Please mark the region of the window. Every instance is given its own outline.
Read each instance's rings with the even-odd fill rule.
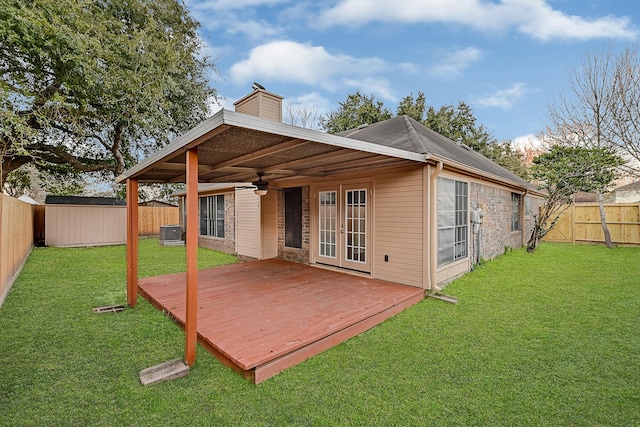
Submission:
[[[284,190],[285,208],[285,246],[293,248],[302,248],[302,187],[297,187],[295,188],[289,188]]]
[[[531,200],[529,196],[525,196],[524,200],[525,208],[525,217],[530,217],[532,213],[531,210]]]
[[[521,202],[522,196],[516,193],[512,193],[511,202],[511,231],[521,231]]]
[[[224,216],[225,212],[224,205],[224,195],[218,195],[214,196],[200,197],[200,235],[205,236],[210,236],[224,238],[225,234]]]
[[[438,178],[438,213],[437,217],[438,231],[438,265],[442,266],[463,258],[467,257],[468,215],[468,183],[444,178]]]

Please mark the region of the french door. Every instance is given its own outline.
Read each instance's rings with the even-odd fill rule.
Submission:
[[[316,190],[317,210],[317,237],[316,262],[365,272],[371,272],[370,235],[370,184],[360,184],[340,185],[320,187]]]

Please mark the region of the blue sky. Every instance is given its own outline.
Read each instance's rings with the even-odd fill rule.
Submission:
[[[232,109],[233,102],[250,92],[252,82],[259,82],[269,91],[283,96],[289,105],[304,105],[321,115],[337,109],[338,103],[357,90],[375,96],[394,112],[399,100],[412,93],[425,92],[428,105],[436,107],[463,101],[471,105],[479,122],[487,127],[498,140],[524,140],[542,130],[546,123],[547,105],[562,92],[569,90],[569,73],[578,68],[585,52],[603,52],[612,41],[616,50],[636,45],[640,34],[640,7],[635,0],[511,0],[493,1],[471,0],[348,0],[326,1],[252,0],[186,0],[187,7],[202,26],[200,33],[207,53],[215,59],[219,75],[212,76],[211,84],[222,98],[222,107]]]

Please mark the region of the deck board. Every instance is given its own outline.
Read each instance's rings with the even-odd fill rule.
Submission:
[[[374,326],[421,300],[425,293],[420,289],[280,260],[263,260],[219,267],[198,271],[198,340],[223,361],[258,382],[325,350]],[[157,307],[168,311],[183,326],[186,315],[186,274],[180,273],[140,279],[140,293]]]

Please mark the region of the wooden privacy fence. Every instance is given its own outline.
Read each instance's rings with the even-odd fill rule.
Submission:
[[[126,235],[126,208],[120,206],[32,205],[0,193],[0,307],[10,288],[17,277],[34,243],[40,244],[45,243],[58,246],[86,246],[124,243]],[[160,225],[179,224],[179,207],[162,207],[140,206],[139,211],[139,235],[143,236],[160,234]]]
[[[139,206],[138,211],[138,218],[139,236],[160,235],[160,225],[178,225],[180,222],[178,207],[165,207],[143,206]]]
[[[33,245],[34,215],[34,206],[16,199],[0,193],[0,304],[1,306],[11,286],[17,277]]]
[[[554,228],[546,235],[544,240],[556,242],[589,242],[604,243],[604,237],[600,220],[599,207],[597,203],[581,204],[572,206],[564,212]],[[613,243],[622,244],[640,245],[640,204],[605,204],[605,218]]]

